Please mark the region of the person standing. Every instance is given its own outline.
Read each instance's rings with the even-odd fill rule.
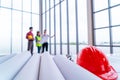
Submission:
[[[33,55],[33,47],[34,43],[33,45],[34,37],[34,36],[32,32],[33,31],[33,27],[29,27],[29,31],[30,30],[26,35],[26,39],[28,40],[28,45],[27,50],[31,52],[31,55]]]
[[[51,38],[55,36],[56,35],[51,36],[47,34],[47,30],[45,28],[44,33],[42,36],[42,41],[41,39],[42,47],[42,53],[44,53],[44,52],[45,47],[47,52],[48,50],[48,38],[50,37]]]
[[[36,45],[38,53],[40,53],[41,47],[42,47],[41,40],[40,32],[38,30],[37,33],[35,37],[36,43]]]

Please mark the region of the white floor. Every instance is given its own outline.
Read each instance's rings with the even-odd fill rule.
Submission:
[[[106,55],[108,60],[109,60],[109,61],[111,65],[112,67],[113,65],[113,68],[117,71],[118,75],[118,79],[116,80],[120,80],[120,53],[116,54],[111,54],[113,55],[108,54]],[[73,59],[75,63],[76,61],[76,55],[72,55],[72,59]]]
[[[118,80],[120,80],[120,52],[119,54],[113,55],[107,55],[108,59],[110,63],[117,72],[118,74]]]

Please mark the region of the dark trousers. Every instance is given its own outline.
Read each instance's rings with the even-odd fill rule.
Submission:
[[[42,52],[43,54],[45,47],[47,52],[48,50],[48,42],[44,43],[42,45]]]
[[[38,53],[40,53],[41,47],[41,46],[36,47],[38,48]]]
[[[28,41],[28,46],[27,50],[31,52],[31,55],[33,55],[33,41],[31,40]]]

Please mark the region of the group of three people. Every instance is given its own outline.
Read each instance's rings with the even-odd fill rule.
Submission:
[[[33,31],[33,27],[30,27],[29,29],[30,31],[26,34],[26,38],[28,41],[28,46],[27,50],[31,52],[31,55],[33,55],[33,48],[34,44],[33,43],[35,42],[33,42],[35,39],[36,43],[38,53],[40,53],[42,47],[42,53],[44,53],[44,52],[45,47],[47,52],[48,50],[48,38],[51,37],[49,38],[55,37],[53,36],[55,35],[51,36],[47,34],[47,30],[45,28],[43,36],[42,34],[41,36],[40,31],[37,31],[37,33],[34,39],[34,36],[32,32]]]

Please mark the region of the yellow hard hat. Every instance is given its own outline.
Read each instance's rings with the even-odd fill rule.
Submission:
[[[31,34],[30,36],[29,34],[28,39],[32,39],[33,38]]]

